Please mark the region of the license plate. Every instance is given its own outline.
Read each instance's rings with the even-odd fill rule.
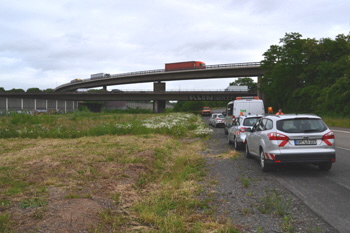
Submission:
[[[295,140],[295,145],[316,145],[317,143],[317,141],[316,140],[308,139],[305,139],[301,140]]]

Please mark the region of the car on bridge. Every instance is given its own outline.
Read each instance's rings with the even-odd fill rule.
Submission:
[[[94,79],[109,78],[111,75],[107,73],[99,73],[95,74],[91,74],[90,78],[93,80]]]
[[[318,165],[319,169],[323,171],[327,171],[331,169],[332,165],[336,160],[335,141],[334,133],[330,130],[319,116],[308,114],[287,114],[283,115],[268,115],[260,118],[247,135],[246,138],[246,156],[258,158],[260,161],[261,170],[268,171],[277,164],[294,163],[305,163]]]
[[[82,79],[76,78],[78,79],[75,79],[71,80],[71,83],[82,82]]]

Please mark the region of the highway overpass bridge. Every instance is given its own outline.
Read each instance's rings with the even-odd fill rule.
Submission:
[[[0,100],[5,103],[0,105],[9,106],[9,98],[16,99],[20,99],[23,107],[23,99],[29,99],[34,100],[38,99],[71,101],[87,101],[91,100],[106,101],[119,100],[123,101],[128,100],[153,100],[153,107],[155,112],[163,112],[165,109],[165,104],[167,100],[204,101],[229,101],[239,96],[246,96],[259,95],[259,93],[238,92],[224,91],[214,91],[168,92],[165,85],[167,81],[184,80],[209,79],[221,78],[244,77],[258,77],[258,86],[260,77],[262,77],[264,73],[260,66],[261,62],[250,62],[246,63],[236,63],[213,65],[206,65],[204,69],[194,69],[167,71],[163,69],[142,71],[111,75],[105,78],[75,80],[69,83],[61,85],[56,88],[54,93],[0,93]],[[97,93],[91,92],[75,92],[79,89],[102,87],[105,91],[107,86],[115,85],[139,83],[144,83],[147,82],[154,82],[154,91],[146,91],[134,92],[130,91],[118,92],[101,92]]]
[[[87,88],[103,87],[106,89],[107,86],[115,85],[128,84],[151,82],[158,83],[163,83],[167,81],[184,80],[207,79],[223,78],[242,77],[259,77],[263,76],[263,70],[260,68],[261,62],[248,62],[246,63],[236,63],[213,65],[206,65],[205,69],[191,69],[170,71],[166,71],[163,69],[151,70],[118,74],[110,75],[109,77],[96,79],[83,79],[80,81],[76,81],[58,86],[55,90],[57,92],[65,92],[74,91],[78,89]],[[157,88],[158,87],[154,87],[155,92]],[[163,91],[165,91],[165,84]]]
[[[67,109],[67,106],[74,110],[78,106],[77,102],[80,101],[143,101],[153,101],[153,108],[155,112],[164,112],[166,101],[172,100],[195,101],[226,101],[228,102],[234,99],[238,96],[254,96],[258,93],[250,92],[224,91],[172,91],[164,92],[144,91],[140,92],[128,91],[123,92],[96,92],[98,93],[84,92],[48,93],[0,93],[0,110],[6,111],[10,110],[12,105],[17,106],[17,110],[23,109],[23,106],[28,106],[24,100],[31,100],[28,105],[32,105],[32,110],[41,104],[42,108],[48,108],[48,104],[52,108],[57,109],[58,105],[62,105],[61,108]],[[46,102],[38,101],[40,100],[46,100]],[[57,102],[52,102],[54,100]]]
[[[154,100],[161,101],[179,100],[188,101],[229,101],[236,98],[238,96],[252,96],[258,94],[254,92],[224,91],[172,91],[164,92],[142,91],[125,91],[121,92],[77,92],[55,93],[0,93],[0,98],[12,98],[35,99],[61,100],[80,101],[149,101]]]
[[[128,98],[128,100],[133,100],[138,99],[147,100],[151,98],[154,102],[154,109],[156,112],[165,110],[165,100],[208,100],[231,99],[238,95],[235,93],[231,93],[230,97],[227,97],[227,93],[211,93],[210,95],[206,93],[192,93],[190,96],[189,93],[174,93],[166,92],[165,82],[169,81],[182,80],[210,79],[221,78],[244,77],[258,77],[258,86],[260,78],[264,73],[262,69],[260,68],[261,64],[260,62],[248,62],[244,63],[236,63],[212,65],[206,65],[204,69],[187,69],[183,70],[167,71],[164,69],[151,70],[118,74],[111,75],[103,78],[93,79],[73,80],[72,82],[58,86],[55,90],[55,92],[65,92],[74,91],[78,89],[101,87],[105,90],[107,90],[107,86],[115,85],[139,83],[154,82],[154,89],[153,93],[139,92],[141,93],[123,93],[121,98]],[[98,95],[93,98],[102,98],[103,95]],[[252,95],[252,93],[245,93],[244,95]],[[238,94],[243,96],[243,92]],[[105,94],[106,98],[109,94]]]

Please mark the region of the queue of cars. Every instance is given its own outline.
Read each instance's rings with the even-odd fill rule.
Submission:
[[[334,134],[323,121],[319,116],[308,114],[285,114],[281,115],[267,114],[261,111],[261,104],[255,101],[254,106],[248,106],[254,102],[250,100],[243,103],[239,101],[239,107],[234,106],[238,104],[234,101],[229,103],[223,115],[225,116],[224,129],[229,144],[233,144],[236,150],[240,149],[245,150],[247,158],[255,158],[259,160],[262,171],[270,171],[279,164],[287,164],[291,163],[296,164],[313,164],[318,166],[321,171],[329,171],[336,160],[335,142],[335,138]],[[212,123],[218,114],[213,114],[210,120],[209,124],[214,126]],[[240,111],[248,109],[250,111]]]

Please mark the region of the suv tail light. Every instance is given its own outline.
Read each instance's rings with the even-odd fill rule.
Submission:
[[[245,133],[247,128],[245,127],[241,127],[239,130],[240,133]]]
[[[282,141],[279,145],[279,147],[283,147],[284,146],[288,143],[289,139],[289,137],[285,135],[278,133],[268,133],[267,135],[270,141],[271,140],[277,140]]]
[[[332,146],[332,143],[328,140],[331,139],[335,139],[335,136],[333,132],[332,131],[328,133],[324,135],[323,134],[322,141],[324,141],[328,146]]]

